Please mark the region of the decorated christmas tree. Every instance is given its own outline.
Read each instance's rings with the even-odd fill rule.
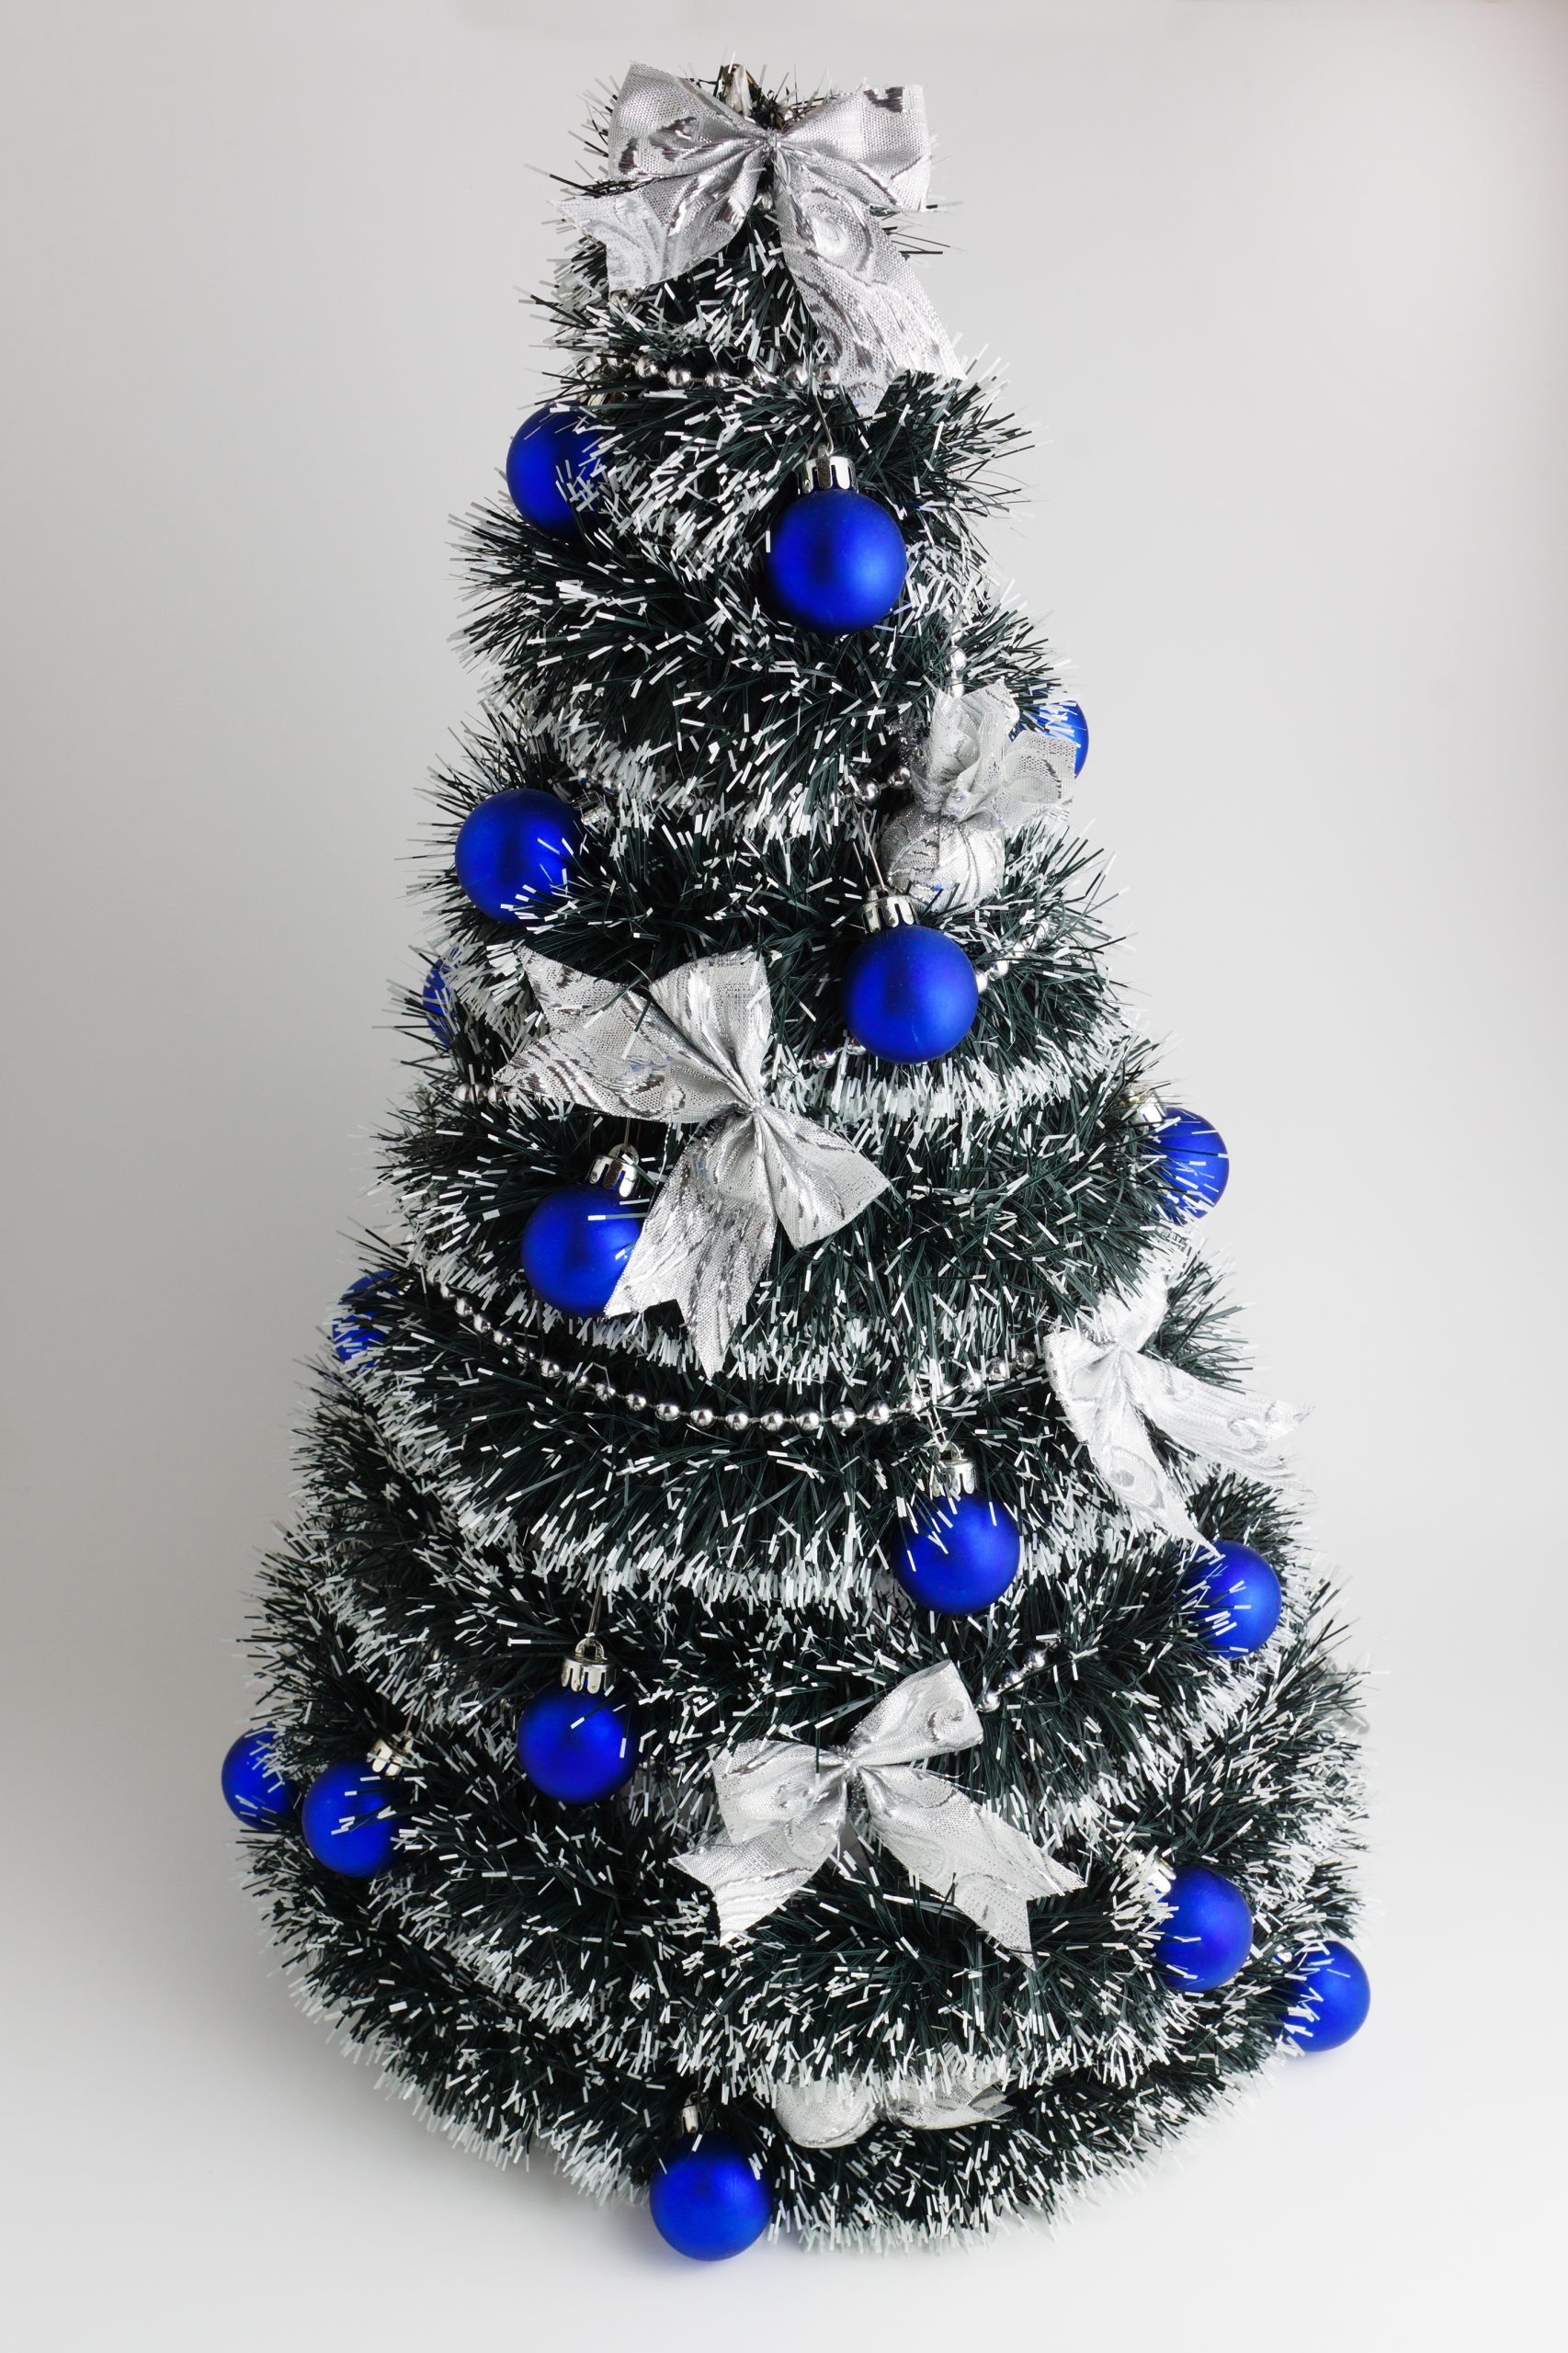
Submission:
[[[457,2138],[506,2158],[547,2149],[586,2190],[650,2195],[654,2222],[686,2254],[735,2253],[770,2221],[813,2238],[923,2239],[1033,2208],[1156,2143],[1289,2047],[1328,2048],[1360,2024],[1367,1982],[1346,1945],[1358,1816],[1351,1685],[1280,1481],[1294,1411],[1249,1392],[1229,1316],[1195,1239],[1228,1174],[1216,1129],[1165,1101],[1107,972],[1099,878],[1068,816],[1088,733],[1049,647],[990,585],[979,534],[1017,433],[954,356],[921,283],[928,145],[916,89],[801,101],[732,69],[707,85],[633,66],[562,209],[575,236],[549,298],[560,384],[510,444],[507,492],[471,526],[472,647],[489,667],[485,715],[439,790],[427,980],[406,1006],[420,1075],[384,1154],[398,1221],[341,1305],[306,1442],[299,1528],[267,1569],[257,1642],[266,1708],[223,1768],[265,1903],[301,1988]]]

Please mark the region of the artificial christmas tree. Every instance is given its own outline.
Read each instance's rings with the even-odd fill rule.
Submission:
[[[423,1075],[386,1154],[402,1227],[344,1300],[307,1446],[301,1524],[267,1572],[260,1637],[267,1726],[229,1772],[260,1886],[301,1986],[460,2139],[508,2158],[542,2145],[588,2190],[649,2191],[659,2229],[694,2256],[733,2254],[775,2217],[812,2237],[920,2238],[1035,2207],[1158,2141],[1290,2041],[1324,2047],[1354,2030],[1364,1980],[1345,1947],[1357,1806],[1350,1688],[1278,1484],[1292,1412],[1249,1393],[1195,1230],[1229,1165],[1208,1122],[1165,1108],[1105,971],[1096,867],[1063,822],[1088,735],[1047,647],[989,586],[976,532],[1016,433],[957,365],[903,246],[927,176],[919,94],[887,90],[805,106],[731,71],[710,88],[633,67],[568,214],[582,233],[549,301],[562,356],[560,392],[512,441],[507,503],[473,524],[472,645],[494,665],[486,718],[440,790],[432,966],[407,1006]]]

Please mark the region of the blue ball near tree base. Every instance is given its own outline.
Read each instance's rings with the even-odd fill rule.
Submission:
[[[368,1878],[383,1870],[392,1859],[401,1824],[390,1801],[389,1782],[358,1760],[329,1766],[309,1787],[301,1807],[301,1826],[306,1846],[316,1859],[343,1877]]]
[[[491,919],[510,923],[521,922],[533,902],[565,894],[581,842],[582,828],[574,811],[554,794],[529,789],[510,789],[492,795],[471,811],[459,830],[453,858],[460,885],[472,904]]]
[[[1358,2031],[1369,2012],[1370,1992],[1367,1972],[1355,1952],[1340,1941],[1329,1939],[1298,1956],[1280,1989],[1287,2008],[1280,2026],[1281,2038],[1306,2052],[1323,2052],[1341,2046]]]
[[[1147,1149],[1158,1164],[1167,1185],[1162,1210],[1168,1220],[1176,1224],[1202,1215],[1221,1199],[1228,1180],[1230,1164],[1223,1140],[1208,1120],[1183,1108],[1169,1107],[1152,1131]]]
[[[644,1211],[624,1201],[600,1185],[584,1183],[545,1197],[528,1218],[520,1241],[523,1270],[537,1296],[564,1313],[587,1318],[603,1312],[640,1236]]]
[[[681,2141],[664,2156],[650,2188],[652,2221],[667,2244],[683,2256],[700,2261],[722,2260],[744,2251],[766,2231],[772,2217],[772,2200],[767,2187],[743,2149],[723,2135],[703,2131]]]
[[[1006,1591],[1017,1575],[1021,1557],[1021,1540],[1017,1522],[1006,1507],[980,1495],[960,1495],[933,1501],[918,1510],[900,1546],[894,1571],[902,1586],[918,1605],[947,1615],[963,1616],[985,1609]]]
[[[524,518],[540,531],[560,538],[574,537],[580,529],[579,508],[599,470],[598,442],[590,420],[580,409],[554,404],[534,413],[518,427],[508,448],[506,469],[508,492]]]
[[[1252,1653],[1266,1644],[1278,1626],[1283,1607],[1278,1577],[1267,1561],[1252,1549],[1239,1543],[1221,1542],[1214,1547],[1220,1556],[1217,1562],[1193,1556],[1187,1568],[1187,1588],[1197,1610],[1204,1640],[1210,1648],[1227,1656]]]
[[[827,634],[843,635],[869,629],[885,619],[903,595],[907,569],[907,551],[896,520],[880,503],[852,489],[836,487],[809,491],[784,509],[769,534],[765,566],[769,600],[784,620]]]
[[[615,1792],[631,1779],[637,1766],[639,1741],[631,1707],[603,1691],[596,1694],[555,1685],[535,1695],[524,1710],[517,1733],[519,1760],[529,1781],[546,1795],[568,1804],[592,1803]]]
[[[1074,745],[1074,775],[1081,772],[1088,753],[1089,738],[1086,719],[1080,706],[1074,700],[1062,699],[1037,704],[1033,716],[1035,727],[1045,734],[1071,742]]]
[[[1253,1918],[1243,1893],[1229,1879],[1201,1865],[1177,1870],[1165,1899],[1165,1919],[1154,1954],[1156,1967],[1168,1984],[1184,1992],[1205,1992],[1220,1987],[1235,1976],[1248,1958],[1253,1936]]]
[[[299,1790],[274,1764],[275,1733],[271,1728],[261,1728],[241,1735],[230,1747],[223,1759],[221,1777],[223,1796],[232,1812],[244,1823],[254,1824],[278,1823],[291,1813],[298,1801]]]
[[[901,924],[869,934],[852,951],[843,978],[843,1008],[848,1033],[869,1052],[894,1063],[915,1064],[940,1059],[968,1035],[978,1011],[979,995],[974,968],[961,949],[945,934],[927,926]]]

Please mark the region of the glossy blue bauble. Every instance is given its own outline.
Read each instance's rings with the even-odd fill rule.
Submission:
[[[477,805],[463,822],[455,843],[454,860],[458,880],[466,895],[481,912],[499,922],[519,922],[535,901],[564,894],[581,843],[582,826],[571,806],[551,793],[526,789],[500,791]]]
[[[567,1803],[590,1803],[614,1793],[631,1779],[637,1765],[639,1740],[632,1709],[606,1692],[574,1691],[557,1684],[534,1696],[523,1711],[517,1733],[518,1756],[528,1780],[546,1795]]]
[[[768,2188],[744,2151],[727,2137],[702,2131],[677,2143],[663,2157],[651,2187],[650,2202],[653,2223],[667,2244],[682,2255],[701,2261],[722,2260],[744,2251],[765,2232],[772,2217],[772,2200]]]
[[[1166,1916],[1155,1951],[1155,1964],[1169,1985],[1187,1992],[1210,1991],[1229,1982],[1241,1970],[1250,1952],[1253,1932],[1252,1914],[1241,1891],[1223,1876],[1200,1865],[1177,1870],[1164,1902]]]
[[[449,1050],[455,1041],[454,1014],[455,1002],[445,966],[439,960],[431,963],[421,994],[421,1002],[427,1024],[437,1043]]]
[[[849,1035],[870,1052],[894,1063],[915,1064],[941,1058],[960,1043],[972,1026],[980,1002],[974,968],[961,949],[944,933],[925,926],[903,924],[870,933],[851,953],[843,981],[843,1012]]]
[[[376,1307],[395,1287],[395,1278],[390,1270],[379,1270],[362,1276],[347,1288],[330,1330],[334,1352],[341,1362],[347,1365],[373,1349],[387,1336],[387,1324],[377,1317]]]
[[[301,1826],[306,1846],[316,1859],[342,1876],[366,1879],[383,1870],[392,1859],[401,1824],[392,1805],[390,1783],[359,1761],[347,1761],[326,1768],[306,1791],[301,1813]]]
[[[275,1734],[269,1727],[243,1733],[229,1748],[222,1762],[221,1777],[223,1796],[232,1812],[244,1824],[276,1824],[290,1815],[298,1801],[299,1790],[273,1763]]]
[[[902,1586],[918,1605],[945,1614],[961,1616],[985,1609],[1013,1583],[1021,1559],[1021,1540],[1017,1523],[1006,1507],[979,1495],[961,1495],[931,1502],[918,1510],[900,1546],[894,1570]]]
[[[1344,1943],[1330,1939],[1297,1957],[1280,1991],[1287,2006],[1280,2029],[1282,2039],[1305,2051],[1321,2052],[1338,2047],[1358,2032],[1369,2011],[1370,1995],[1368,1974],[1356,1954]]]
[[[558,537],[574,537],[579,529],[579,509],[599,469],[598,443],[590,420],[580,409],[553,404],[533,413],[516,432],[508,448],[506,470],[508,491],[521,516],[538,529]]]
[[[848,488],[826,488],[807,492],[784,510],[770,532],[764,563],[769,601],[785,620],[824,633],[839,635],[869,629],[885,619],[903,595],[907,565],[905,543],[892,515],[874,500]]]
[[[1148,1151],[1158,1163],[1167,1187],[1163,1205],[1165,1215],[1174,1223],[1201,1216],[1220,1199],[1228,1180],[1230,1164],[1224,1142],[1211,1124],[1197,1114],[1174,1107],[1167,1108],[1149,1138]]]
[[[1255,1651],[1266,1644],[1278,1624],[1282,1608],[1281,1588],[1274,1569],[1259,1553],[1239,1543],[1221,1542],[1215,1548],[1221,1557],[1216,1562],[1193,1557],[1187,1569],[1187,1588],[1197,1608],[1204,1640],[1211,1650],[1234,1656]]]
[[[599,1185],[584,1184],[547,1196],[531,1213],[521,1236],[521,1257],[524,1273],[538,1297],[565,1313],[585,1317],[602,1313],[638,1241],[645,1211],[627,1202]]]
[[[1088,753],[1089,738],[1086,720],[1081,707],[1074,700],[1062,699],[1040,703],[1034,710],[1034,723],[1040,732],[1052,737],[1072,741],[1074,746],[1074,775],[1081,772]]]

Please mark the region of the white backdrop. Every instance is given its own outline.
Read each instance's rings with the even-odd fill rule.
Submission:
[[[861,6],[448,0],[3,0],[0,141],[9,363],[3,431],[10,1173],[6,1233],[7,2074],[1,2305],[28,2352],[591,2342],[653,2347],[958,2341],[1141,2347],[1544,2345],[1546,2202],[1560,2138],[1562,1973],[1559,1544],[1562,848],[1568,576],[1568,12],[1526,0],[882,0]],[[248,1702],[235,1640],[256,1558],[289,1506],[289,1434],[316,1323],[347,1275],[374,1127],[401,1084],[388,982],[417,970],[406,860],[425,824],[417,789],[476,692],[455,655],[451,516],[483,491],[541,380],[534,324],[514,297],[546,275],[551,172],[572,168],[582,93],[634,57],[710,72],[734,46],[755,67],[926,84],[952,249],[927,278],[965,347],[1000,349],[1040,440],[997,555],[1073,656],[1095,735],[1079,808],[1114,858],[1133,981],[1179,1094],[1221,1124],[1236,1170],[1211,1238],[1233,1262],[1266,1380],[1316,1404],[1302,1451],[1374,1689],[1371,2025],[1064,2224],[930,2256],[808,2257],[785,2244],[710,2272],[664,2255],[639,2211],[593,2209],[541,2172],[499,2174],[429,2135],[292,2008],[239,1884],[215,1768]]]

